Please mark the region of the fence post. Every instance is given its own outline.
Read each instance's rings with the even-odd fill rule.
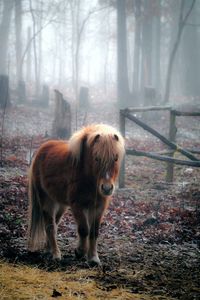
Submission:
[[[119,188],[123,188],[125,185],[125,155],[124,158],[122,162],[119,176]],[[123,113],[122,114],[122,110],[120,110],[120,131],[123,137],[125,138],[125,117]]]
[[[176,125],[176,115],[174,111],[172,110],[170,110],[170,118],[169,135],[169,139],[171,142],[175,142],[176,134],[177,130]],[[167,162],[166,177],[166,182],[173,182],[174,172],[174,164],[170,162],[168,164]],[[172,157],[174,156],[174,152],[173,152],[168,155]]]

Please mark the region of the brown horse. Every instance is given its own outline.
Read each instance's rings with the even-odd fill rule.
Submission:
[[[117,130],[110,126],[101,124],[86,127],[78,131],[72,136],[68,142],[62,141],[48,141],[41,146],[32,162],[29,177],[29,208],[30,216],[28,249],[34,251],[46,247],[52,254],[54,259],[61,259],[61,254],[56,241],[57,227],[67,207],[71,207],[72,212],[76,221],[79,239],[75,253],[78,258],[87,256],[88,261],[99,264],[100,262],[97,251],[97,240],[99,227],[103,214],[109,203],[119,171],[120,166],[124,153],[124,141],[121,135]]]

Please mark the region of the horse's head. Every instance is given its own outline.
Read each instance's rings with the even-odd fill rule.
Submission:
[[[84,128],[73,135],[69,142],[73,153],[76,158],[80,163],[85,162],[83,167],[86,174],[92,177],[96,183],[98,192],[102,196],[108,196],[113,194],[115,182],[119,173],[120,165],[123,158],[124,152],[124,141],[122,136],[117,130],[110,126],[102,124],[97,125],[92,125]]]
[[[103,196],[107,196],[112,195],[115,186],[115,182],[119,173],[120,165],[124,152],[124,144],[123,139],[119,133],[115,129],[111,128],[113,127],[100,125],[96,132],[91,133],[88,137],[89,152],[90,166],[91,171],[96,179],[97,186],[99,193]]]

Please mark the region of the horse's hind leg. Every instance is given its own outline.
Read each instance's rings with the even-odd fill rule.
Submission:
[[[55,215],[55,209],[51,209],[53,210],[46,210],[42,213],[44,214],[45,227],[47,238],[47,245],[50,249],[52,253],[53,259],[61,259],[61,253],[58,247],[56,238],[57,234],[57,227]]]

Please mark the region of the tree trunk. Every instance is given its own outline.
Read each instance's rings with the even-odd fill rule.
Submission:
[[[160,91],[160,41],[161,31],[160,12],[160,0],[156,0],[154,10],[155,8],[155,13],[153,17],[153,23],[152,34],[153,34],[152,41],[153,39],[152,48],[152,86],[155,88],[157,95]]]
[[[10,26],[10,22],[12,13],[13,5],[14,4],[13,0],[4,0],[3,2],[3,6],[2,21],[0,25],[0,35],[1,39],[0,44],[0,108],[6,109],[6,106],[10,105],[9,86],[8,68],[7,63],[8,42],[9,36]]]
[[[19,80],[21,81],[18,81],[17,90],[18,102],[21,103],[25,103],[26,101],[26,84],[23,80]]]
[[[42,54],[43,54],[42,49],[43,51],[42,46],[43,46],[42,43],[43,39],[42,34],[43,36],[42,29],[38,35],[38,69],[37,82],[37,86],[40,90],[41,84],[41,78],[43,78],[42,73],[41,75],[42,65],[42,59],[43,61]],[[43,1],[39,2],[41,3],[38,3],[38,8],[40,12],[40,16],[38,24],[38,28],[42,28],[43,26]]]
[[[17,88],[17,92],[18,102],[22,103],[26,102],[26,86],[24,80],[23,82],[22,65],[22,61],[21,63],[22,57],[22,35],[21,37],[22,31],[22,1],[20,0],[15,0],[15,29],[16,41],[15,45],[16,53],[16,68]]]
[[[171,80],[173,65],[175,57],[180,41],[183,30],[186,22],[192,10],[196,0],[192,0],[192,2],[184,18],[183,15],[185,1],[183,0],[181,0],[180,12],[179,19],[179,24],[177,36],[175,43],[170,56],[169,61],[166,79],[166,83],[164,99],[164,104],[166,104],[169,102],[169,98],[171,85]]]
[[[134,4],[135,4],[134,10],[135,12],[135,30],[134,47],[133,72],[133,82],[132,91],[137,93],[139,90],[139,76],[140,70],[139,72],[140,63],[140,59],[141,41],[141,1],[139,0],[135,0]]]
[[[33,41],[33,45],[34,59],[34,63],[35,79],[35,96],[37,99],[40,91],[40,88],[38,74],[38,60],[37,53],[36,36],[36,21],[34,11],[32,5],[32,0],[29,0],[29,4],[31,16],[32,17],[33,29],[33,37],[34,35]]]
[[[181,46],[182,54],[182,59],[181,63],[183,78],[183,87],[184,95],[198,97],[200,94],[200,86],[199,82],[200,74],[200,57],[199,46],[200,40],[199,27],[189,25],[185,27],[183,34]],[[198,20],[196,17],[196,11],[193,10],[187,23],[192,24],[198,24]],[[193,0],[188,0],[185,6],[186,6],[185,10],[188,10],[188,6],[190,6]]]
[[[10,105],[9,87],[9,77],[6,75],[0,75],[0,108],[6,109],[5,108]]]
[[[127,57],[127,40],[126,19],[126,12],[125,8],[126,3],[125,1],[117,0],[117,86],[118,100],[118,104],[119,108],[125,108],[129,102],[130,95],[129,88],[128,74]]]
[[[3,4],[4,4],[3,8],[2,21],[0,25],[0,35],[1,39],[0,44],[0,74],[4,75],[8,74],[7,60],[8,44],[9,34],[10,28],[10,24],[13,6],[14,3],[13,0],[4,0]]]
[[[141,80],[141,91],[144,91],[144,87],[147,86],[152,86],[152,15],[150,9],[150,5],[151,5],[150,1],[146,0],[145,0],[144,5],[144,12],[142,28],[142,59]]]
[[[22,29],[22,4],[21,0],[15,0],[15,31],[16,41],[15,45],[16,53],[16,70],[17,82],[21,81],[23,79],[22,76],[21,60],[22,56],[22,35],[21,37]]]
[[[31,46],[29,46],[27,52],[26,68],[26,79],[29,83],[31,80],[31,71],[32,73],[31,64]],[[31,29],[29,26],[27,29],[27,45],[31,39]]]

